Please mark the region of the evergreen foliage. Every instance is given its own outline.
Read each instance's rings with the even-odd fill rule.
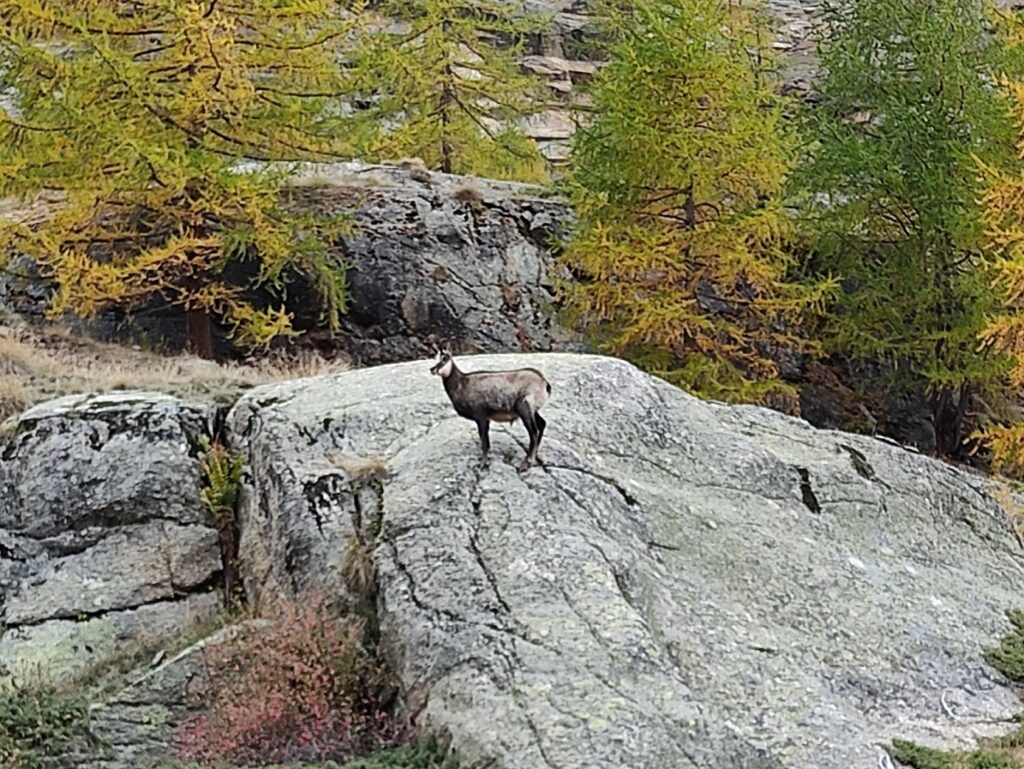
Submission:
[[[59,197],[59,204],[40,224],[0,221],[0,244],[31,256],[57,286],[52,310],[90,316],[112,304],[131,310],[157,298],[187,310],[196,351],[209,355],[209,314],[226,321],[240,345],[261,345],[290,330],[290,316],[280,307],[255,307],[245,290],[257,284],[280,290],[289,274],[302,274],[320,290],[327,322],[335,325],[345,303],[344,276],[327,258],[325,242],[338,233],[340,222],[289,213],[280,174],[263,166],[239,173],[239,160],[325,160],[350,150],[356,135],[338,129],[337,101],[345,80],[338,64],[343,37],[354,26],[345,4],[326,0],[256,0],[246,4],[217,1],[9,0],[0,10],[0,88],[13,103],[0,111],[0,196],[32,201],[42,192]]]
[[[799,287],[786,279],[795,262],[785,244],[788,228],[780,197],[791,162],[792,140],[783,125],[782,104],[772,88],[761,20],[737,4],[708,0],[645,0],[636,4],[606,3],[610,61],[596,75],[589,93],[593,106],[576,138],[571,192],[581,222],[563,258],[580,283],[562,287],[571,312],[609,349],[688,389],[711,396],[737,400],[761,400],[783,389],[770,353],[782,346],[800,347],[801,341],[786,330],[802,310],[829,295],[828,283]]]
[[[514,15],[508,5],[497,0],[384,0],[376,10],[394,24],[381,22],[361,30],[360,41],[347,60],[352,89],[363,106],[363,114],[376,129],[365,152],[370,159],[392,160],[404,156],[420,157],[428,167],[445,172],[532,181],[546,180],[546,165],[534,142],[523,134],[520,122],[540,109],[542,101],[541,81],[520,72],[518,60],[527,37],[538,32],[545,20],[537,17]]]
[[[1003,167],[985,166],[987,184],[981,202],[994,284],[1000,304],[989,318],[981,334],[983,346],[1011,359],[1010,383],[1017,392],[1024,384],[1024,207],[1024,172],[1019,166]],[[1005,53],[999,83],[1009,102],[1009,110],[1015,130],[1014,138],[1018,156],[1024,158],[1024,68],[1014,64],[1024,52],[1024,21],[1019,12],[1001,11],[995,17]],[[991,449],[994,469],[1020,477],[1024,470],[1024,424],[1005,420],[1004,424],[992,427],[983,435]]]
[[[962,447],[964,421],[972,393],[1001,381],[1005,360],[978,348],[977,337],[995,301],[982,264],[983,235],[976,201],[982,187],[978,159],[998,166],[1011,158],[1010,128],[1002,101],[990,84],[995,51],[976,0],[829,0],[822,9],[827,29],[818,51],[825,74],[806,122],[809,157],[796,178],[813,238],[816,269],[842,278],[843,292],[823,325],[827,350],[842,357],[881,367],[885,386],[892,392],[928,387],[939,453],[955,455]]]
[[[61,692],[47,684],[25,685],[6,682],[0,686],[0,765],[6,769],[70,769],[73,763],[68,755],[89,747],[94,740],[89,729],[89,705],[83,697]]]

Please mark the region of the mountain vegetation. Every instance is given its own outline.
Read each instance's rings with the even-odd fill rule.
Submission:
[[[822,10],[829,32],[818,49],[824,73],[815,105],[804,112],[804,157],[794,181],[802,200],[802,222],[811,245],[812,271],[841,278],[843,290],[814,328],[823,338],[826,352],[876,367],[871,386],[891,391],[925,387],[940,453],[957,456],[965,437],[965,421],[974,394],[1002,384],[1006,370],[1004,357],[977,339],[999,301],[985,266],[985,234],[980,203],[984,166],[1002,168],[1014,158],[1011,124],[1004,95],[991,87],[999,42],[985,34],[983,19],[972,0],[909,3],[902,0],[825,3]]]
[[[691,0],[652,0],[609,11],[609,61],[593,81],[585,123],[576,135],[571,194],[580,224],[563,257],[577,279],[564,290],[576,319],[595,333],[599,344],[684,387],[706,395],[737,400],[758,400],[784,389],[770,352],[780,346],[803,347],[797,332],[800,313],[828,298],[830,283],[800,284],[790,278],[797,262],[788,242],[790,223],[783,211],[783,188],[794,158],[794,135],[784,120],[784,104],[774,91],[762,20],[738,5]]]
[[[112,307],[129,316],[155,305],[180,307],[193,351],[210,357],[215,324],[247,351],[294,334],[288,288],[297,281],[313,288],[323,329],[337,330],[348,303],[343,238],[351,222],[301,211],[289,186],[291,162],[358,158],[383,162],[417,157],[428,169],[544,183],[557,170],[578,218],[560,258],[572,279],[558,285],[566,316],[600,349],[624,356],[696,394],[794,409],[808,360],[831,366],[858,395],[906,401],[923,392],[936,453],[965,460],[984,437],[997,464],[1009,472],[1024,469],[1024,436],[1012,395],[1024,381],[1020,204],[1024,77],[1019,11],[982,12],[969,0],[830,0],[822,7],[821,74],[806,105],[784,96],[771,34],[759,5],[718,0],[607,0],[594,6],[599,23],[585,45],[602,63],[575,103],[578,126],[568,167],[553,169],[523,127],[549,104],[551,91],[520,65],[522,54],[552,20],[529,14],[509,15],[499,3],[444,0],[367,4],[361,0],[145,3],[13,0],[0,9],[0,197],[21,201],[27,214],[0,220],[2,253],[27,255],[54,287],[50,310],[89,318]]]

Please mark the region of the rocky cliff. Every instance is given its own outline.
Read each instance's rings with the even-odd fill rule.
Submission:
[[[1021,604],[1024,558],[992,481],[878,440],[823,430],[766,410],[702,402],[615,359],[565,354],[463,357],[464,368],[537,365],[554,384],[540,466],[522,473],[515,469],[527,443],[521,425],[492,429],[494,462],[481,468],[474,425],[455,416],[424,360],[254,388],[228,414],[221,434],[246,462],[239,508],[241,575],[253,604],[316,586],[344,596],[343,563],[354,536],[370,551],[376,573],[375,612],[407,706],[427,732],[447,735],[466,766],[523,767],[818,767],[875,767],[886,743],[897,736],[935,745],[959,745],[996,730],[1020,708],[1015,691],[980,655],[1010,628],[1003,612]],[[7,427],[0,444],[0,660],[12,673],[40,660],[51,674],[65,675],[139,645],[141,631],[172,633],[146,611],[182,626],[215,608],[219,553],[197,493],[202,482],[195,438],[214,424],[204,410],[157,395],[129,394],[57,401],[37,407]],[[97,713],[101,732],[112,736],[106,767],[155,763],[180,713],[190,654],[145,667]]]

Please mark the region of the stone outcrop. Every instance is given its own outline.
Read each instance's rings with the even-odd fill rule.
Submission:
[[[878,766],[883,744],[898,736],[942,747],[996,731],[1020,706],[1007,682],[982,661],[981,651],[1010,629],[1003,612],[1020,604],[1024,577],[1022,553],[990,481],[881,441],[815,428],[767,410],[702,402],[615,359],[553,354],[462,358],[465,369],[537,365],[554,384],[540,466],[517,472],[527,438],[520,425],[492,428],[493,462],[481,468],[474,425],[455,416],[425,361],[262,387],[244,396],[228,417],[227,433],[250,467],[241,506],[243,577],[253,599],[313,586],[345,590],[339,571],[349,538],[357,535],[371,548],[377,576],[377,608],[383,639],[421,725],[450,736],[468,765],[520,769],[733,767],[847,769]]]
[[[1010,629],[1004,611],[1021,606],[1024,558],[1003,506],[1011,499],[989,479],[874,439],[819,429],[771,411],[703,402],[612,358],[554,353],[461,358],[465,369],[537,366],[553,384],[541,465],[519,472],[527,438],[520,424],[492,428],[493,460],[481,466],[474,426],[454,414],[426,360],[258,387],[233,406],[222,433],[247,463],[239,506],[241,577],[254,604],[313,588],[347,596],[346,567],[356,540],[373,560],[376,624],[410,710],[424,730],[448,737],[465,765],[515,769],[679,768],[853,769],[879,766],[884,744],[897,737],[950,747],[1005,729],[1021,705],[1010,683],[984,663],[981,653]],[[71,758],[95,769],[150,766],[172,757],[172,735],[196,706],[188,683],[202,672],[203,644],[181,652],[183,632],[219,609],[220,556],[215,532],[202,505],[197,438],[212,430],[209,410],[152,393],[70,397],[39,405],[5,426],[0,443],[0,657],[6,676],[40,669],[60,679],[78,678],[120,656],[148,660],[91,711],[101,751]]]
[[[394,362],[429,353],[428,337],[436,334],[472,351],[547,350],[572,347],[574,338],[557,324],[552,306],[553,248],[566,233],[572,216],[564,203],[539,196],[538,190],[527,185],[353,163],[307,166],[295,179],[299,207],[333,214],[352,213],[353,232],[343,238],[336,254],[340,265],[346,265],[351,304],[342,320],[341,347],[363,363]],[[316,327],[317,316],[301,317],[302,299],[295,303],[300,321]]]
[[[200,496],[202,482],[197,437],[209,432],[209,410],[158,394],[123,392],[99,396],[70,396],[36,406],[0,428],[0,624],[0,671],[21,679],[41,674],[58,679],[79,675],[111,658],[164,641],[219,610],[222,602],[218,586],[222,569],[218,538]]]

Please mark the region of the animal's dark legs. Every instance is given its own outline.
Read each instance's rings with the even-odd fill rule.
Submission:
[[[484,418],[476,420],[480,441],[483,461],[487,461],[489,454],[490,445],[489,438],[489,423],[488,419]]]
[[[529,404],[524,401],[519,401],[516,405],[516,412],[521,419],[529,434],[530,442],[528,452],[523,464],[524,469],[527,467],[535,460],[540,438],[540,432],[533,412]]]
[[[538,431],[537,442],[537,448],[539,451],[539,446],[545,430],[546,425],[546,421],[539,413],[535,414],[535,419]]]

